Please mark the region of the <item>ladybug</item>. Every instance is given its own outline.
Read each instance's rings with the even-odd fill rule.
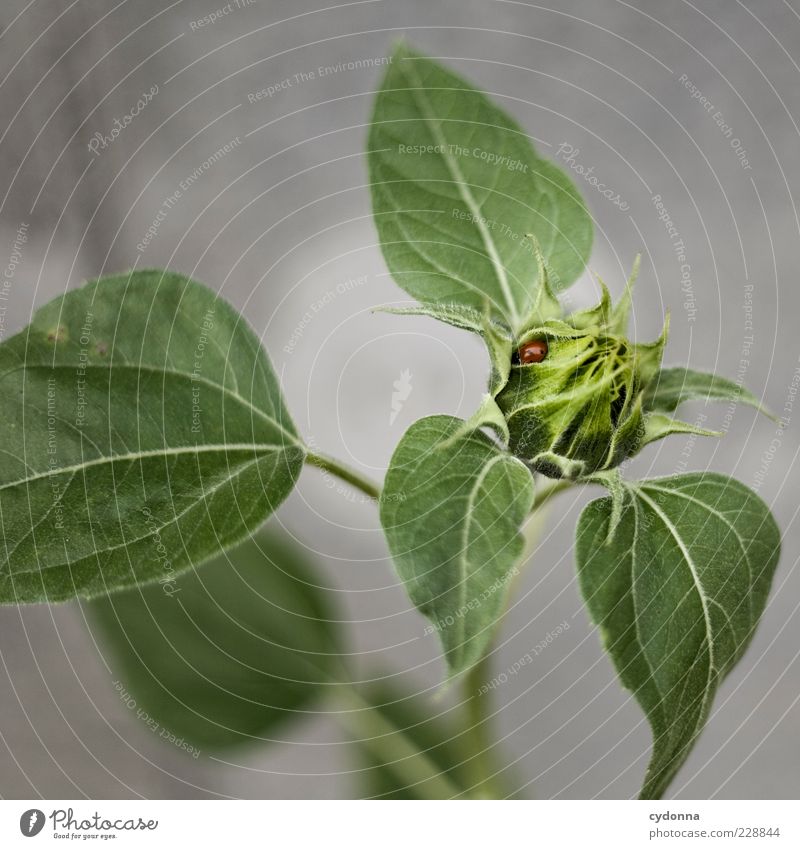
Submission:
[[[541,363],[546,357],[548,353],[548,345],[546,339],[540,338],[538,339],[533,339],[523,345],[519,348],[517,353],[521,364]]]

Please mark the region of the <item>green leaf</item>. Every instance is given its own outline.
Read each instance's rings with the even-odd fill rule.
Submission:
[[[591,245],[592,221],[574,185],[562,170],[536,155],[524,131],[486,96],[437,63],[400,45],[394,54],[375,103],[368,143],[374,217],[386,261],[399,286],[422,302],[460,303],[480,310],[488,296],[493,312],[517,332],[534,304],[538,268],[529,233],[537,236],[555,289],[564,291],[583,272]]]
[[[103,652],[108,646],[111,671],[122,697],[134,700],[141,717],[163,737],[171,734],[195,748],[212,749],[267,739],[278,725],[301,714],[337,678],[337,641],[331,613],[301,550],[282,535],[273,531],[261,534],[196,570],[184,573],[170,586],[150,585],[107,596],[89,603],[93,622],[99,627]]]
[[[659,798],[689,753],[708,716],[717,687],[744,652],[764,609],[780,551],[780,533],[766,505],[755,493],[733,479],[715,473],[695,473],[626,484],[622,513],[612,539],[608,538],[613,506],[611,497],[591,502],[581,516],[577,531],[576,555],[582,594],[623,685],[631,690],[646,714],[653,733],[653,752],[641,793],[642,798]]]
[[[742,386],[722,377],[709,373],[701,372],[685,367],[662,368],[648,386],[645,392],[645,409],[672,412],[683,402],[693,400],[741,402],[755,408],[766,415],[770,415],[761,404],[758,398]]]
[[[508,580],[516,573],[524,542],[519,529],[531,510],[533,498],[533,479],[530,471],[481,432],[459,433],[465,422],[449,416],[433,416],[418,421],[408,429],[392,457],[381,502],[381,519],[395,565],[415,606],[431,621],[442,642],[450,675],[455,676],[475,664],[485,652],[504,602]]]
[[[209,289],[175,273],[144,271],[94,281],[43,306],[26,329],[0,346],[0,431],[5,436],[0,458],[0,603],[59,601],[79,596],[88,597],[147,581],[165,580],[246,537],[285,499],[300,473],[305,452],[283,402],[278,381],[257,338],[237,312]]]

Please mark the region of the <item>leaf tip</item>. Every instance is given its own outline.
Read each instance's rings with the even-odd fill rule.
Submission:
[[[402,60],[415,55],[406,36],[402,35],[393,41],[391,47],[391,59],[393,64],[395,60]]]

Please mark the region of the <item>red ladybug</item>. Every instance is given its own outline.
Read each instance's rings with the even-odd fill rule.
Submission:
[[[548,352],[548,345],[546,339],[533,339],[521,346],[518,350],[519,361],[522,364],[541,363],[546,357]]]

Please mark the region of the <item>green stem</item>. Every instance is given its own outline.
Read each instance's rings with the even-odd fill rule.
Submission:
[[[512,794],[503,791],[492,753],[493,744],[490,733],[490,720],[489,713],[491,702],[488,693],[481,693],[482,686],[492,678],[490,665],[491,645],[486,653],[464,678],[464,690],[468,729],[465,735],[471,758],[470,763],[473,768],[474,793],[481,798],[503,798]],[[568,481],[557,481],[538,489],[530,516],[525,528],[525,551],[521,563],[525,563],[535,548],[545,524],[546,511],[542,509],[549,499],[573,485]],[[513,584],[520,578],[518,574]]]
[[[566,480],[558,480],[540,487],[537,486],[531,513],[535,512],[557,494],[573,486],[574,482]]]
[[[469,766],[472,774],[472,795],[478,798],[491,799],[502,798],[508,794],[502,792],[497,777],[497,770],[493,760],[492,751],[493,744],[490,732],[490,722],[488,714],[488,699],[480,691],[490,676],[489,654],[488,653],[465,675],[464,682],[467,729],[464,735],[465,742],[470,752]]]
[[[356,471],[346,466],[335,459],[322,454],[308,453],[305,461],[310,465],[314,466],[337,477],[360,490],[371,499],[379,500],[381,492],[380,487]]]
[[[339,712],[337,716],[341,724],[354,740],[373,753],[377,761],[390,767],[408,789],[417,797],[431,800],[463,798],[464,794],[459,788],[402,729],[397,728],[388,718],[366,700],[351,686],[347,686],[339,692],[349,709]]]

